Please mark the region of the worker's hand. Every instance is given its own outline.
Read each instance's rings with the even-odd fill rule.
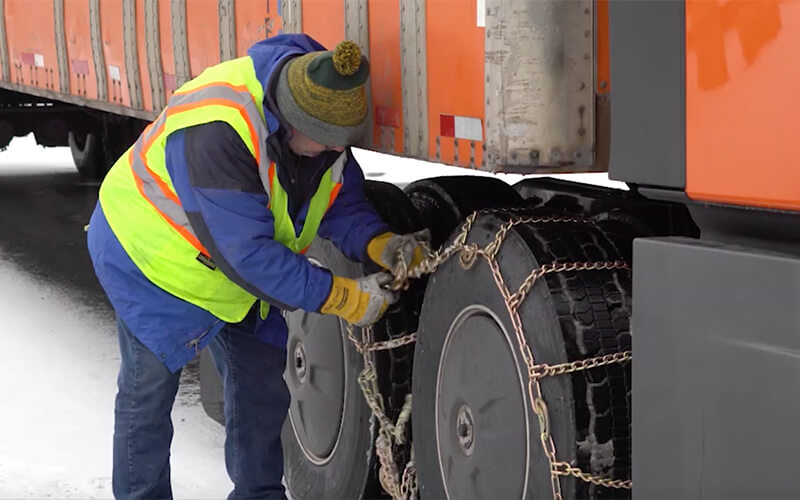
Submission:
[[[354,280],[349,278],[334,276],[331,292],[328,298],[320,309],[320,313],[337,315],[350,323],[360,327],[372,325],[380,319],[388,307],[399,299],[399,294],[384,288],[382,288],[393,280],[392,274],[381,272]]]
[[[401,258],[410,269],[418,266],[425,258],[424,246],[429,246],[430,240],[430,232],[427,228],[418,232],[402,235],[389,232],[378,235],[370,241],[367,247],[367,253],[371,259],[387,270],[395,270]]]

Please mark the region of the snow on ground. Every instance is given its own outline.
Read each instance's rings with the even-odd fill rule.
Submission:
[[[107,307],[89,308],[75,298],[79,294],[64,285],[55,285],[36,277],[0,254],[0,396],[0,499],[62,498],[67,499],[112,498],[111,483],[113,412],[119,357],[113,317]],[[173,490],[177,498],[224,498],[232,487],[224,466],[224,429],[206,416],[200,404],[196,371],[186,370],[173,413],[175,433],[172,449]],[[45,149],[37,147],[31,136],[15,140],[0,156],[0,177],[24,173],[56,174],[74,170],[68,149],[62,148]]]
[[[75,167],[68,147],[47,148],[37,145],[33,133],[13,139],[6,149],[0,152],[0,175],[22,175],[43,172],[75,172]]]
[[[59,288],[35,281],[7,262],[0,261],[0,275],[6,284],[0,293],[0,314],[4,319],[0,335],[2,350],[0,368],[0,436],[0,498],[111,498],[111,459],[113,424],[113,409],[119,354],[113,327],[113,318],[76,304]],[[223,498],[231,488],[223,462],[224,430],[205,415],[200,405],[196,385],[184,384],[173,411],[176,433],[172,450],[173,483],[176,496],[184,498]]]

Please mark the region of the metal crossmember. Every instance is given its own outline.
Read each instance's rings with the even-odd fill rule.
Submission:
[[[502,275],[496,256],[509,231],[515,226],[523,224],[568,223],[593,223],[590,219],[574,216],[561,217],[555,216],[542,217],[524,216],[510,220],[501,225],[492,242],[484,247],[465,243],[479,213],[475,211],[467,218],[454,242],[440,251],[425,249],[427,256],[420,264],[411,270],[401,258],[393,274],[395,278],[390,287],[394,290],[406,290],[410,280],[431,273],[448,260],[456,256],[464,269],[470,269],[480,257],[484,259],[492,272],[493,279],[503,298],[513,326],[520,354],[527,367],[529,401],[540,425],[540,440],[550,465],[553,500],[562,500],[559,476],[571,476],[588,483],[610,488],[632,489],[632,481],[611,479],[593,475],[558,459],[550,431],[549,412],[541,391],[540,380],[545,377],[562,375],[607,365],[630,362],[632,358],[631,350],[557,365],[537,364],[525,337],[519,308],[537,281],[548,274],[574,271],[630,269],[629,265],[623,261],[549,263],[531,271],[514,293],[510,291]],[[384,490],[396,500],[408,500],[417,498],[418,487],[412,447],[411,460],[404,466],[402,475],[392,449],[404,447],[405,442],[405,429],[411,415],[412,401],[411,394],[407,394],[397,422],[393,423],[386,414],[382,397],[379,390],[373,355],[375,351],[392,349],[415,342],[418,334],[412,333],[386,341],[374,342],[372,327],[362,328],[362,340],[356,339],[352,324],[346,324],[347,337],[364,357],[364,368],[357,379],[365,399],[380,426],[376,440],[376,453],[380,462],[379,479]]]

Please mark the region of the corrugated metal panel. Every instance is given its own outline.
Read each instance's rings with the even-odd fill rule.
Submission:
[[[533,165],[545,169],[594,170],[594,27],[593,0],[531,2],[527,0],[487,0],[485,40],[485,99],[487,165],[489,169],[512,170],[529,170]]]
[[[176,84],[178,88],[191,78],[191,71],[189,62],[188,51],[187,25],[186,14],[186,0],[172,0],[171,5],[172,34]]]
[[[10,72],[7,39],[5,20],[5,0],[0,0],[0,64],[2,72],[2,80],[6,81],[10,81]]]
[[[219,0],[218,5],[219,12],[218,13],[220,40],[219,44],[220,50],[220,61],[224,61],[232,59],[236,57],[236,36],[235,13],[235,0]]]
[[[426,0],[401,0],[400,5],[401,52],[403,108],[404,134],[404,154],[420,158],[428,158],[428,114],[427,91],[426,22]]]
[[[369,58],[369,28],[368,5],[367,0],[344,0],[345,22],[345,37],[357,43],[361,49],[362,53]],[[373,140],[373,115],[372,106],[368,105],[368,118],[367,119],[369,126],[363,141],[357,146],[364,147],[371,147]],[[370,86],[366,85],[367,103],[372,103]]]
[[[153,108],[156,113],[160,112],[165,105],[163,79],[163,72],[161,64],[159,29],[158,0],[145,0],[144,9],[145,18],[146,48],[146,53],[149,77],[151,86]]]
[[[97,86],[97,98],[102,101],[106,101],[108,97],[107,78],[107,74],[102,42],[100,12],[100,0],[90,0],[89,7],[90,35]]]
[[[126,76],[130,99],[131,107],[138,109],[142,109],[142,91],[141,87],[136,34],[136,21],[135,2],[131,1],[127,1],[123,3],[123,29]]]
[[[70,83],[68,63],[64,16],[64,0],[53,0],[54,19],[55,29],[55,39],[56,45],[59,76],[59,89],[62,94],[70,94]],[[0,16],[2,12],[0,9]]]
[[[281,31],[288,33],[298,33],[302,32],[302,0],[281,0],[281,11],[283,27]]]

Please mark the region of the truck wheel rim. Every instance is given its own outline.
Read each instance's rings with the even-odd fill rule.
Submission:
[[[435,420],[439,468],[447,498],[525,498],[527,491],[531,440],[525,390],[512,338],[494,313],[483,305],[472,305],[461,311],[452,323],[444,342],[437,375]]]
[[[289,365],[285,375],[285,380],[292,397],[288,417],[298,445],[308,460],[318,466],[327,464],[335,454],[340,441],[345,417],[347,377],[347,353],[344,347],[344,333],[340,321],[334,316],[316,314],[297,310],[285,316],[290,326],[287,355]]]

